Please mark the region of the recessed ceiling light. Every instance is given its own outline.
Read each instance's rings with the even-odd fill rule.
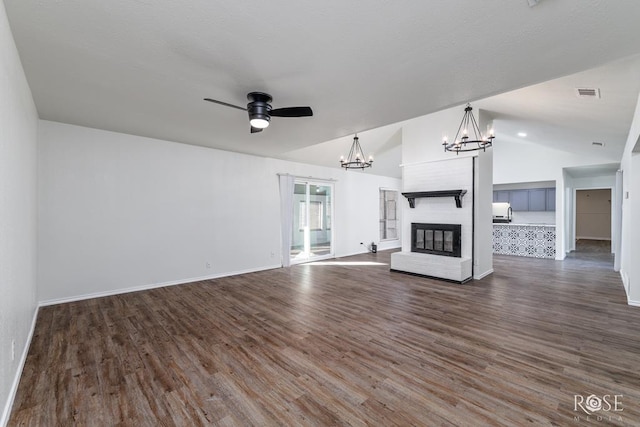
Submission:
[[[526,137],[527,135],[527,133],[523,132],[518,132],[517,136],[518,135],[520,137]]]

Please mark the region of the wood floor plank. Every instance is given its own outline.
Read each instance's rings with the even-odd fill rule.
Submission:
[[[389,271],[389,251],[383,251],[315,264],[309,264],[41,308],[9,422],[9,426],[156,426],[241,425],[272,426],[381,425],[468,426],[573,425],[590,422],[584,412],[575,411],[574,396],[621,394],[624,410],[596,422],[600,425],[640,425],[640,308],[627,306],[623,287],[607,253],[558,261],[502,256],[494,256],[494,274],[463,286]]]

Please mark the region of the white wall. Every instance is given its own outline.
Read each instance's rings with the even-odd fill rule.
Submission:
[[[556,225],[556,211],[517,211],[513,212],[512,219],[512,224],[547,224]]]
[[[637,145],[640,140],[640,98],[639,96],[621,164],[621,168],[623,172],[623,197],[622,204],[623,208],[622,219],[622,257],[620,270],[630,304],[640,305],[640,262],[640,228],[637,219],[640,215],[640,153]]]
[[[555,218],[562,220],[562,227],[559,232],[556,226],[556,238],[562,235],[562,246],[556,246],[558,250],[562,251],[562,259],[566,253],[575,250],[575,201],[574,178],[564,169],[562,173],[563,177],[556,189],[556,198],[558,198],[558,193],[561,192],[563,196],[562,216],[558,216]],[[558,202],[556,200],[556,213],[559,208]],[[557,252],[556,259],[560,258]]]
[[[573,187],[577,189],[594,189],[611,188],[616,186],[615,172],[610,174],[600,175],[596,176],[586,177],[573,178]]]
[[[477,156],[476,172],[475,217],[475,253],[474,278],[479,279],[493,272],[493,226],[492,221],[493,217],[491,208],[493,200],[493,151],[491,150],[482,153]]]
[[[601,151],[591,147],[579,153],[556,149],[540,144],[526,142],[498,134],[493,146],[494,154],[494,184],[522,183],[544,181],[558,181],[562,174],[563,168],[618,163],[621,159],[603,156]],[[496,128],[499,133],[499,122],[496,120]],[[557,146],[562,148],[562,141],[558,141]]]
[[[366,250],[366,245],[374,241],[378,242],[378,250],[382,250],[401,247],[401,239],[380,242],[379,219],[379,188],[401,191],[401,179],[364,174],[354,171],[339,170],[319,167],[319,169],[330,171],[333,177],[337,178],[335,207],[336,227],[335,237],[336,243],[336,255],[341,256],[360,253]],[[404,219],[400,212],[399,217],[399,223],[403,225]]]
[[[36,183],[37,158],[36,154],[37,114],[5,13],[4,3],[0,3],[0,403],[2,410],[0,425],[6,424],[26,353],[37,308],[36,287]],[[12,341],[15,341],[15,356],[12,360]]]
[[[280,266],[279,193],[277,172],[335,180],[335,251],[337,256],[365,252],[367,248],[359,243],[379,240],[378,200],[380,187],[400,189],[400,180],[392,178],[240,154],[40,120],[39,133],[39,220],[40,237],[38,257],[39,293],[41,301],[52,302],[213,277]],[[386,247],[400,246],[398,241],[389,243]]]

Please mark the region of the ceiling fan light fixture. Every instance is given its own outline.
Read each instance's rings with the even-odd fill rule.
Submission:
[[[266,116],[264,117],[255,117],[250,119],[250,125],[255,128],[259,129],[263,129],[268,127],[270,123],[268,118],[270,117]]]
[[[250,92],[247,96],[248,103],[246,107],[243,107],[210,98],[204,98],[204,100],[210,102],[222,105],[227,107],[247,111],[251,127],[251,134],[259,132],[268,127],[270,123],[271,117],[309,117],[313,116],[313,112],[311,108],[307,106],[297,107],[289,107],[272,109],[271,104],[272,99],[271,95],[261,92]]]

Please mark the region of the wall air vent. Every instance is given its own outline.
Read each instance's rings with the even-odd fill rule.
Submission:
[[[596,88],[577,88],[575,89],[577,97],[582,98],[598,99],[601,97],[600,94],[600,89]]]

